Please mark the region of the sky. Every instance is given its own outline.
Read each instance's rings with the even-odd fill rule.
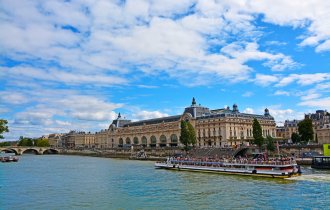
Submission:
[[[67,132],[71,130],[96,132],[107,128],[120,112],[125,119],[140,120],[182,114],[185,107],[190,106],[192,97],[196,98],[197,103],[212,109],[222,108],[236,103],[240,112],[262,114],[267,107],[279,126],[286,120],[303,119],[305,113],[311,113],[319,109],[330,109],[330,1],[318,0],[279,0],[275,1],[235,0],[125,0],[67,0],[63,1],[47,0],[0,0],[0,118],[7,119],[10,132],[5,134],[5,140],[17,140],[19,136],[32,137],[39,137],[46,134]]]

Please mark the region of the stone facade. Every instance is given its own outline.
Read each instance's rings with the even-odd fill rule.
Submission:
[[[317,140],[318,142],[318,143],[322,144],[325,142],[330,142],[329,139],[329,131],[330,117],[330,113],[325,110],[318,110],[314,113],[305,114],[305,118],[310,119],[312,120],[313,124],[314,136],[314,140]]]
[[[113,121],[108,130],[108,147],[112,148],[119,147],[129,147],[133,146],[142,147],[165,147],[182,146],[179,141],[180,133],[180,122],[183,120],[189,121],[195,129],[197,140],[197,146],[202,147],[223,147],[241,145],[249,145],[253,139],[252,130],[253,119],[256,118],[261,125],[264,137],[268,136],[276,137],[276,125],[274,119],[269,113],[268,109],[265,109],[264,115],[259,115],[240,113],[235,103],[232,110],[228,107],[225,109],[210,110],[209,108],[197,105],[194,98],[190,107],[185,108],[184,113],[180,115],[134,122],[121,118],[120,113],[117,119]]]
[[[70,131],[70,132],[62,136],[63,146],[66,148],[74,148],[78,149],[89,148],[95,148],[95,134],[83,132]]]
[[[96,132],[95,135],[95,148],[103,149],[108,148],[108,143],[107,138],[108,134],[108,130],[101,130],[100,132]]]
[[[292,134],[295,133],[299,134],[298,129],[298,123],[302,121],[300,120],[286,120],[284,124],[285,133],[284,136],[285,139],[291,139]]]
[[[330,144],[330,124],[324,124],[323,126],[319,126],[315,129],[317,137],[317,138],[314,139],[320,144]]]
[[[62,138],[63,134],[49,134],[48,139],[48,140],[50,147],[55,148],[62,147]]]

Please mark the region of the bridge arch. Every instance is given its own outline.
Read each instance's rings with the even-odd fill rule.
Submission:
[[[22,154],[29,154],[33,153],[37,155],[40,154],[38,150],[33,148],[28,148],[24,150],[23,149]]]
[[[11,148],[7,148],[5,149],[1,149],[2,152],[9,153],[15,153],[15,155],[18,155],[19,154],[18,151],[14,150],[16,149]]]
[[[59,154],[59,151],[55,149],[49,148],[51,149],[48,149],[44,150],[42,154]]]

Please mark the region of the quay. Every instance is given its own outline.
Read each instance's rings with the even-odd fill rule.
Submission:
[[[175,148],[133,148],[135,149],[128,148],[98,149],[66,149],[62,148],[42,147],[0,147],[1,152],[11,153],[15,153],[15,155],[21,155],[27,153],[32,153],[38,155],[51,154],[68,155],[89,156],[93,157],[114,158],[135,160],[164,161],[168,157],[178,155],[182,156],[203,157],[217,156],[220,157],[225,156],[227,157],[239,154],[240,151],[247,148],[240,148],[235,150],[230,148],[196,148],[190,151],[186,152],[179,147]],[[301,146],[298,148],[294,147],[290,148],[286,147],[280,151],[288,155],[292,153],[301,154],[305,151],[309,151],[314,148],[309,147],[303,148]],[[311,165],[313,159],[309,158],[303,158],[298,156],[296,159],[297,165]]]

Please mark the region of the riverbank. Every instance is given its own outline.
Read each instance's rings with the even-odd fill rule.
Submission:
[[[64,150],[66,151],[62,151],[58,154],[69,155],[83,156],[98,157],[108,158],[125,159],[133,160],[148,161],[162,161],[166,160],[167,157],[172,155],[168,155],[160,154],[163,156],[151,155],[153,156],[148,155],[148,156],[141,157],[133,156],[131,152],[127,152],[103,151],[98,151],[84,150],[80,151],[74,150]],[[296,161],[298,165],[303,165],[310,166],[312,162],[312,158],[297,158]]]
[[[166,157],[154,156],[138,157],[132,156],[130,152],[122,153],[124,152],[117,152],[99,151],[95,151],[85,150],[81,151],[73,150],[65,150],[58,154],[67,155],[85,156],[96,157],[110,158],[123,159],[137,160],[144,161],[161,161],[166,160]]]

